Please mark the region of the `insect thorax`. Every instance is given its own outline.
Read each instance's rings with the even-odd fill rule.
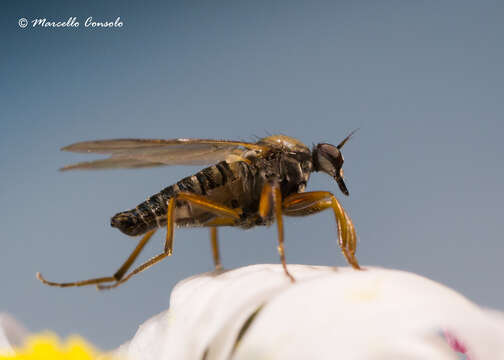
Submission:
[[[262,139],[258,143],[270,146],[274,149],[271,154],[265,158],[271,163],[272,167],[268,176],[275,178],[280,182],[283,198],[293,193],[302,192],[305,190],[308,179],[313,169],[312,156],[310,149],[299,140],[285,135],[273,135]]]
[[[311,157],[311,155],[303,152],[287,152],[280,151],[272,153],[268,158],[257,158],[256,163],[261,180],[257,191],[260,192],[266,181],[279,181],[281,188],[283,198],[291,194],[305,191],[306,186],[313,167]]]

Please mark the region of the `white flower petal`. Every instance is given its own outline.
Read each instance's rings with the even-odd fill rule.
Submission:
[[[9,315],[5,313],[0,313],[0,355],[9,355],[13,354],[13,347],[21,346],[26,338],[29,334],[27,330],[18,322],[14,318]]]
[[[467,347],[471,360],[504,359],[504,335],[500,322],[456,292],[442,285],[417,275],[400,271],[372,268],[363,271],[341,268],[289,265],[289,269],[298,281],[292,285],[279,265],[254,265],[218,274],[206,274],[193,277],[179,283],[172,292],[170,309],[152,318],[142,325],[133,339],[121,348],[121,353],[132,359],[220,360],[281,359],[457,359],[456,354],[442,336],[443,331],[448,331]],[[245,321],[263,305],[245,332]],[[245,333],[237,345],[240,332]]]

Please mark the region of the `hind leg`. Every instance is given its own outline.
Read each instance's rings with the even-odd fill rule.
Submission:
[[[220,258],[220,254],[219,250],[218,239],[217,227],[213,226],[211,227],[210,228],[210,233],[211,241],[212,253],[214,262],[215,270],[221,270],[222,266]]]
[[[107,282],[119,281],[129,269],[133,263],[145,246],[155,232],[157,230],[152,230],[144,235],[136,247],[127,259],[123,264],[116,272],[113,276],[103,277],[90,279],[81,281],[62,283],[52,282],[47,280],[39,273],[36,274],[37,278],[43,283],[50,286],[65,287],[81,286],[92,285],[96,285]]]
[[[220,216],[214,218],[205,224],[205,226],[209,227],[210,231],[210,236],[211,244],[213,259],[215,267],[215,270],[221,270],[222,268],[220,257],[219,245],[218,240],[218,226],[231,226],[235,225],[236,221],[235,219],[225,216]]]
[[[219,217],[225,217],[233,219],[235,221],[240,219],[240,210],[232,209],[217,203],[208,200],[202,196],[189,193],[178,193],[168,201],[167,222],[167,232],[164,252],[153,257],[136,268],[121,279],[110,285],[97,285],[100,290],[114,288],[129,280],[133,276],[149,268],[162,260],[166,257],[171,255],[173,251],[173,232],[175,220],[175,205],[177,200],[183,200],[200,207],[215,214]]]

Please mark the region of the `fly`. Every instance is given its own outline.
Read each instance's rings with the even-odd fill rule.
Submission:
[[[82,153],[110,154],[109,158],[63,166],[62,171],[75,170],[93,170],[117,168],[138,168],[171,165],[212,165],[167,187],[132,209],[118,213],[111,218],[111,226],[130,236],[142,236],[136,247],[120,268],[111,276],[90,279],[82,281],[60,283],[48,281],[37,272],[38,279],[47,285],[62,287],[96,285],[100,290],[116,287],[172,254],[174,227],[208,227],[210,231],[213,259],[216,270],[221,268],[218,243],[217,229],[222,226],[234,226],[246,229],[256,226],[269,225],[276,221],[278,233],[278,251],[285,274],[294,282],[294,278],[288,271],[285,258],[284,243],[283,216],[307,216],[330,208],[334,212],[338,233],[338,243],[347,262],[355,269],[361,269],[355,256],[356,246],[356,233],[351,219],[333,194],[327,191],[304,192],[311,172],[324,172],[334,178],[343,194],[349,195],[343,176],[343,159],[341,149],[351,136],[353,132],[336,146],[320,142],[311,150],[299,140],[283,135],[268,136],[254,143],[238,141],[202,139],[175,139],[169,140],[147,139],[117,139],[80,142],[67,146],[61,150]],[[156,230],[162,227],[167,229],[164,251],[128,272],[134,262]]]

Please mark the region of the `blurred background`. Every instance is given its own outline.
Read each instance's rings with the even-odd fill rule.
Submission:
[[[502,159],[504,74],[504,8],[500,1],[387,2],[363,1],[171,1],[152,3],[134,1],[42,2],[25,0],[1,2],[1,32],[0,203],[0,311],[9,312],[34,332],[49,328],[64,336],[77,332],[105,349],[115,347],[132,337],[140,323],[168,307],[170,291],[180,279],[213,269],[207,230],[176,229],[174,256],[113,291],[98,292],[92,287],[64,289],[45,287],[34,278],[37,270],[53,281],[72,281],[113,274],[137,243],[108,225],[112,214],[129,209],[164,187],[199,170],[194,167],[167,167],[158,169],[59,173],[57,168],[94,157],[60,152],[58,148],[77,141],[121,137],[158,138],[194,137],[248,140],[282,132],[310,144],[320,142],[339,143],[352,129],[360,129],[344,148],[346,181],[351,197],[343,197],[334,181],[325,174],[313,174],[307,190],[327,190],[335,192],[354,220],[359,238],[357,257],[362,264],[412,271],[448,285],[483,306],[503,309],[502,262],[504,247],[502,229],[504,168]],[[347,266],[337,246],[333,214],[326,212],[311,217],[286,219],[286,254],[289,263]],[[256,263],[278,263],[275,228],[250,230],[224,229],[220,232],[223,262],[226,269]],[[76,16],[80,28],[32,28],[30,21],[39,18],[60,22]],[[162,251],[165,231],[159,231],[142,255],[141,261]],[[96,21],[122,20],[122,28],[96,29],[83,27],[89,15]],[[27,18],[29,26],[21,29],[18,19]]]

